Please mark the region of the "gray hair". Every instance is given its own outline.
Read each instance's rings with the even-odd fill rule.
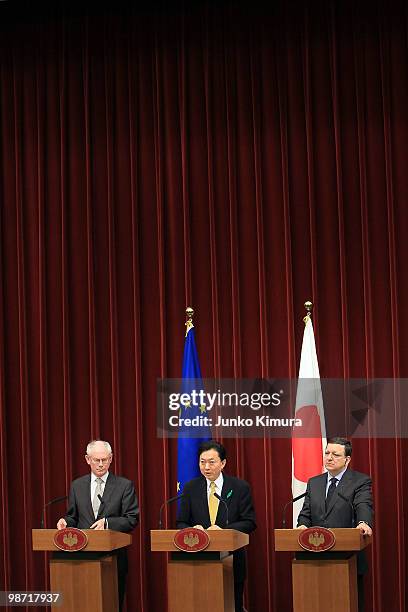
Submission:
[[[89,442],[86,448],[86,454],[89,455],[91,454],[94,447],[96,443],[101,442],[99,443],[103,443],[106,449],[109,454],[112,454],[112,450],[111,445],[106,441],[97,439]]]

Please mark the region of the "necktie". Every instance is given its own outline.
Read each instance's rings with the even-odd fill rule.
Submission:
[[[102,495],[103,492],[102,487],[103,481],[101,478],[97,478],[96,481],[96,487],[92,505],[95,517],[96,518],[98,514],[101,502],[98,496],[99,495],[103,496]]]
[[[328,507],[331,499],[336,489],[337,483],[338,482],[337,478],[333,477],[330,480],[330,486],[329,486],[326,498],[326,508]]]
[[[211,525],[215,524],[218,508],[219,503],[218,499],[214,496],[216,486],[215,482],[211,482],[210,485],[210,493],[208,502],[210,519]]]

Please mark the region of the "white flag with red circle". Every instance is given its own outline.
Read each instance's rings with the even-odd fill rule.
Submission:
[[[296,399],[295,418],[302,420],[302,426],[293,428],[292,441],[292,492],[294,498],[306,491],[306,485],[309,478],[323,472],[323,456],[326,445],[326,432],[323,401],[313,327],[310,316],[306,316],[305,321],[305,326],[301,354]],[[304,499],[293,504],[293,527],[296,527],[298,515],[302,507]]]

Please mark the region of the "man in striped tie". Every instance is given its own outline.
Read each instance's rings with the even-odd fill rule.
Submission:
[[[68,527],[76,527],[82,529],[93,529],[97,530],[108,529],[124,532],[130,532],[139,522],[139,508],[134,486],[130,480],[116,475],[109,471],[113,456],[110,443],[102,440],[93,440],[87,446],[85,459],[90,469],[90,474],[78,478],[72,482],[69,497],[67,514],[57,522],[58,530]],[[128,566],[126,549],[120,549],[117,554],[119,611],[123,606],[127,570]]]

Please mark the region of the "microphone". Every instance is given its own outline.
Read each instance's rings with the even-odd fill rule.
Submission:
[[[286,527],[286,517],[285,519],[286,511],[288,506],[305,497],[306,496],[306,492],[304,493],[299,495],[294,498],[286,503],[283,510],[282,527],[284,530]]]
[[[66,494],[65,496],[61,496],[53,499],[44,505],[42,513],[41,518],[40,528],[43,529],[44,527],[45,516],[46,508],[49,506],[62,501],[66,500],[68,496]]]
[[[338,496],[342,499],[347,503],[348,503],[351,508],[352,512],[352,528],[356,527],[355,526],[355,508],[353,504],[350,499],[345,496],[339,491],[337,491]]]
[[[102,507],[102,505],[105,505],[105,500],[103,500],[101,494],[98,494],[97,496],[100,502],[100,507]],[[107,518],[105,518],[104,521],[104,528],[107,529],[108,527]],[[98,513],[99,515],[99,510]]]
[[[98,514],[100,509],[104,504],[105,506],[105,500],[103,500],[101,494],[98,494],[97,496],[100,502],[100,507],[98,511]]]
[[[170,504],[177,500],[181,499],[181,498],[185,497],[185,494],[180,494],[182,495],[177,495],[168,499],[164,501],[160,508],[159,513],[159,519],[158,528],[162,530],[162,512],[164,507],[168,504]]]
[[[229,510],[228,506],[226,502],[220,495],[215,492],[214,491],[214,496],[221,502],[224,504],[226,511],[226,526],[228,529],[229,521]]]

